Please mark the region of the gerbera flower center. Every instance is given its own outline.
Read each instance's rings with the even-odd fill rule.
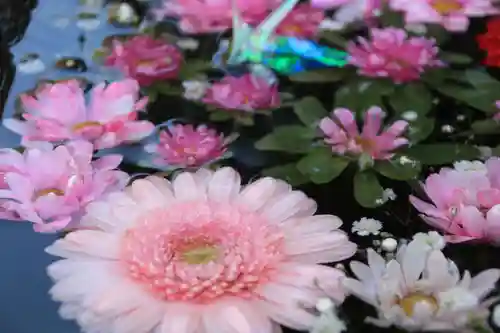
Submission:
[[[355,141],[355,143],[361,147],[363,151],[368,152],[372,150],[375,146],[374,142],[371,140],[366,138],[360,137],[362,136],[358,136],[354,139]]]
[[[290,24],[282,27],[282,31],[283,31],[287,33],[299,33],[303,31],[302,27],[296,24]]]
[[[463,6],[461,2],[457,0],[434,0],[431,5],[440,15],[445,15],[458,11],[463,8]]]
[[[78,131],[91,127],[98,127],[102,126],[102,124],[96,121],[86,121],[84,122],[78,123],[76,124],[72,127],[73,131]]]
[[[49,195],[58,196],[64,196],[65,192],[61,190],[56,188],[49,188],[41,190],[40,190],[34,193],[33,200],[35,200],[41,197],[46,196],[51,196]]]
[[[436,298],[431,295],[427,295],[419,292],[414,292],[416,293],[411,293],[406,296],[398,301],[399,306],[401,307],[407,316],[411,317],[414,312],[416,304],[424,304],[431,308],[433,312],[437,311],[439,307]]]
[[[284,258],[284,238],[279,227],[270,224],[259,215],[241,210],[236,206],[205,201],[179,203],[174,206],[153,211],[142,217],[135,226],[127,231],[122,241],[121,260],[129,275],[133,280],[143,285],[159,298],[171,301],[185,301],[204,303],[220,297],[233,296],[251,298],[258,297],[255,292],[258,286],[272,279],[276,267]]]

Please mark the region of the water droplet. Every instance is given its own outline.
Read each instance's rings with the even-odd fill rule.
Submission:
[[[88,68],[84,60],[81,59],[76,57],[64,57],[57,61],[55,67],[56,65],[56,68],[73,71],[80,72],[85,72],[89,69]]]
[[[382,249],[387,252],[393,252],[397,249],[398,245],[398,243],[396,239],[392,238],[387,238],[382,241]]]
[[[408,121],[415,121],[418,117],[418,113],[414,111],[408,110],[410,111],[406,111],[400,116],[404,119]]]
[[[17,66],[19,72],[27,74],[35,74],[43,72],[45,70],[45,66],[41,59],[40,59],[38,54],[34,53],[28,53],[21,58]]]
[[[453,133],[455,129],[454,128],[454,127],[448,124],[441,126],[441,131],[444,133]]]

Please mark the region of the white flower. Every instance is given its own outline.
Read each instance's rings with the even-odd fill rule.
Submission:
[[[19,72],[26,74],[37,74],[42,72],[46,69],[45,65],[42,61],[42,60],[38,58],[33,58],[35,59],[30,59],[25,61],[21,61],[17,66]]]
[[[405,27],[406,30],[410,32],[412,32],[419,35],[424,35],[427,31],[427,29],[425,25],[423,24],[407,24]]]
[[[413,241],[411,242],[416,242],[422,244],[420,245],[430,251],[431,250],[441,250],[445,247],[446,243],[445,239],[439,233],[435,231],[430,231],[432,232],[424,233],[418,233],[413,236]]]
[[[209,86],[209,83],[204,81],[195,80],[192,80],[188,81],[184,81],[182,84],[185,90],[184,91],[184,98],[188,99],[189,100],[198,100],[202,98],[205,94],[205,93]]]
[[[199,45],[199,41],[195,39],[191,38],[182,38],[184,39],[179,39],[176,44],[177,44],[178,47],[184,50],[194,50],[198,49]]]
[[[379,233],[382,228],[382,222],[379,221],[375,219],[363,217],[358,221],[353,222],[351,230],[351,232],[356,233],[361,236],[366,236],[371,234],[376,235],[380,234]]]
[[[321,30],[334,31],[338,31],[342,30],[345,26],[346,24],[342,22],[337,21],[330,19],[325,19],[320,23],[319,28]]]
[[[320,314],[317,320],[314,324],[312,329],[308,332],[313,333],[340,333],[346,330],[345,323],[338,317],[336,312],[335,305],[330,299],[326,298],[322,298],[317,302],[316,307]]]
[[[479,161],[458,161],[453,164],[455,170],[460,171],[469,171],[481,173],[487,174],[487,170],[486,166],[483,162]]]
[[[479,150],[480,156],[480,158],[484,160],[488,159],[493,156],[493,151],[491,147],[485,146],[477,146],[475,147]]]
[[[386,202],[390,200],[392,201],[396,199],[397,195],[395,193],[392,188],[386,188],[388,189],[384,189],[383,194],[382,194],[384,202]]]
[[[410,331],[448,330],[452,331],[461,329],[468,325],[470,320],[485,316],[486,300],[483,304],[483,299],[494,289],[496,281],[500,278],[500,269],[490,269],[482,272],[473,278],[467,270],[461,278],[456,265],[445,257],[441,251],[426,251],[419,242],[410,242],[409,246],[402,246],[394,259],[387,262],[372,249],[368,249],[368,265],[355,261],[351,262],[351,268],[357,279],[349,278],[345,279],[344,284],[347,290],[360,299],[375,307],[378,313],[378,318],[367,318],[367,322],[382,327],[397,326]]]
[[[494,308],[493,310],[492,319],[493,324],[497,327],[500,327],[500,304],[497,304]]]

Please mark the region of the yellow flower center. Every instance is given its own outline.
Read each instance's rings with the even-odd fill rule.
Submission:
[[[411,293],[398,301],[398,305],[402,308],[406,315],[410,317],[413,315],[416,304],[421,303],[425,304],[432,309],[433,313],[437,311],[439,307],[436,298],[431,295],[427,295],[419,292],[414,292],[416,293]]]
[[[362,150],[366,152],[366,151],[370,151],[372,150],[374,146],[374,142],[372,140],[360,137],[361,136],[359,136],[354,139],[356,144],[362,147]]]
[[[78,131],[88,127],[97,126],[101,126],[101,124],[99,122],[95,121],[87,121],[79,123],[76,124],[72,127],[73,131]]]
[[[432,7],[441,15],[446,15],[457,11],[463,8],[463,5],[457,0],[434,0],[432,3]]]
[[[58,196],[64,196],[65,192],[61,190],[56,188],[48,188],[46,189],[40,190],[36,192],[34,196],[34,200],[35,200],[43,196],[53,195]]]
[[[301,33],[303,30],[301,26],[294,24],[290,24],[282,27],[282,31],[293,34],[294,33]]]
[[[181,260],[189,264],[194,265],[206,264],[210,262],[215,260],[218,256],[219,252],[216,246],[212,245],[205,244],[203,245],[197,245],[193,247],[186,249],[181,252]]]

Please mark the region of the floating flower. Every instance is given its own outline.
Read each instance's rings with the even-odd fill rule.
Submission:
[[[376,235],[378,235],[382,229],[382,222],[379,221],[375,219],[363,217],[358,221],[354,221],[352,225],[351,232],[358,234],[360,236],[367,236],[371,234]]]
[[[118,69],[125,75],[138,81],[140,85],[147,86],[152,84],[157,81],[177,78],[183,59],[182,54],[176,46],[170,44],[163,40],[155,39],[148,35],[138,35],[123,42],[116,40],[113,41],[111,52],[105,59],[104,64]]]
[[[439,24],[450,31],[459,32],[463,32],[468,29],[470,17],[482,17],[499,13],[494,7],[491,0],[389,0],[390,8],[397,11],[403,11],[405,15],[405,21],[410,24],[417,23],[426,23]]]
[[[324,142],[329,145],[334,153],[341,154],[366,155],[373,159],[379,160],[384,159],[390,159],[393,155],[392,151],[407,144],[409,141],[401,136],[409,124],[405,121],[397,121],[380,134],[384,112],[378,107],[372,107],[366,111],[364,118],[364,124],[362,132],[360,134],[355,118],[355,114],[350,110],[343,108],[338,108],[333,111],[331,117],[326,117],[321,120],[319,127],[326,137]]]
[[[318,300],[324,296],[323,290],[340,302],[344,296],[340,285],[345,273],[337,269],[317,264],[347,259],[355,253],[356,247],[339,228],[341,220],[331,215],[313,216],[317,204],[300,191],[293,191],[286,182],[267,177],[241,188],[239,174],[229,167],[214,172],[202,168],[196,173],[185,172],[178,174],[172,182],[153,176],[135,181],[123,192],[110,195],[106,201],[96,202],[89,206],[84,225],[95,230],[78,230],[55,242],[46,252],[66,259],[49,265],[48,273],[56,283],[50,292],[53,299],[63,303],[60,312],[65,319],[75,319],[85,332],[102,332],[123,333],[132,331],[145,333],[160,332],[228,332],[232,330],[266,333],[276,332],[277,323],[299,330],[309,330],[317,319],[312,310]]]
[[[428,250],[436,250],[440,251],[444,248],[446,244],[446,240],[439,233],[435,231],[431,231],[427,233],[418,233],[413,236],[413,242],[419,243],[419,245],[423,248],[428,248]]]
[[[309,4],[299,4],[283,19],[276,29],[276,34],[286,36],[290,36],[308,38],[313,38],[317,33],[320,25],[324,18],[324,11],[319,9],[314,8]]]
[[[477,41],[480,48],[486,52],[486,57],[483,62],[485,65],[495,67],[500,67],[500,18],[493,18],[488,21],[487,26],[487,31],[483,34],[477,36]]]
[[[335,305],[333,301],[328,298],[322,298],[317,302],[316,307],[320,314],[317,321],[314,326],[310,331],[310,333],[322,333],[326,332],[331,333],[340,333],[346,331],[346,326],[344,322],[337,316]]]
[[[182,85],[184,89],[184,93],[183,96],[187,99],[196,101],[202,99],[210,85],[208,82],[199,80],[187,80],[189,81],[184,81],[183,80]]]
[[[423,188],[431,202],[429,203],[410,195],[410,201],[421,214],[422,218],[429,224],[445,232],[447,242],[461,242],[473,240],[500,243],[500,158],[493,157],[489,159],[485,163],[477,161],[472,163],[457,163],[454,168],[442,168],[439,173],[430,174],[425,181]]]
[[[393,325],[411,331],[459,331],[466,328],[472,321],[485,320],[488,314],[487,305],[488,301],[482,301],[493,290],[497,281],[500,277],[500,269],[490,269],[482,272],[471,279],[470,273],[466,271],[461,278],[456,265],[445,257],[441,251],[428,251],[420,247],[420,243],[411,242],[408,246],[401,247],[396,255],[396,259],[387,262],[372,249],[368,249],[368,265],[353,260],[350,265],[357,279],[345,279],[344,284],[352,294],[377,309],[378,318],[367,318],[367,322],[384,328]]]
[[[0,206],[1,218],[31,221],[34,225],[34,230],[38,232],[54,232],[70,228],[78,227],[79,220],[89,203],[102,198],[111,192],[120,190],[125,187],[129,177],[126,173],[116,170],[122,159],[121,155],[111,155],[92,161],[93,146],[89,143],[84,141],[73,141],[67,144],[50,149],[27,148],[22,154],[12,149],[5,149],[1,151],[1,162],[0,169],[9,171],[4,172],[5,186],[0,191]]]
[[[264,79],[251,74],[246,74],[242,76],[226,76],[220,81],[211,85],[207,91],[203,101],[205,103],[217,106],[226,109],[233,109],[247,111],[252,111],[260,109],[269,109],[279,106],[280,102],[280,98],[278,88],[276,84],[271,85]]]
[[[125,80],[109,84],[101,83],[91,91],[91,103],[87,107],[85,103],[85,94],[78,81],[71,80],[52,84],[46,84],[33,96],[25,94],[20,97],[25,112],[21,115],[25,120],[9,119],[4,120],[4,125],[9,129],[23,136],[23,145],[31,145],[35,142],[57,142],[76,139],[82,139],[94,143],[94,149],[112,148],[124,143],[137,141],[149,135],[154,129],[154,125],[150,122],[137,120],[139,111],[143,110],[147,103],[147,98],[138,99],[139,87],[135,80]]]
[[[408,37],[406,30],[395,28],[375,29],[370,30],[371,39],[368,40],[362,37],[358,37],[358,43],[353,42],[349,43],[347,50],[349,54],[349,63],[357,67],[360,75],[371,77],[387,77],[398,83],[411,81],[419,79],[422,73],[431,68],[443,66],[444,65],[437,57],[439,51],[434,39],[430,39],[423,37]]]
[[[168,16],[179,18],[179,28],[186,33],[197,33],[218,32],[223,31],[232,27],[233,8],[233,0],[206,1],[202,0],[163,0],[162,6],[154,11],[158,19]],[[237,0],[236,3],[244,21],[250,24],[257,24],[273,10],[281,4],[281,0]]]
[[[215,130],[211,129],[204,125],[197,126],[177,124],[166,130],[161,131],[159,135],[159,142],[155,144],[146,145],[146,150],[151,153],[155,154],[154,163],[160,166],[167,167],[171,166],[180,167],[198,167],[222,158],[226,152],[228,141],[223,134],[218,134]]]

